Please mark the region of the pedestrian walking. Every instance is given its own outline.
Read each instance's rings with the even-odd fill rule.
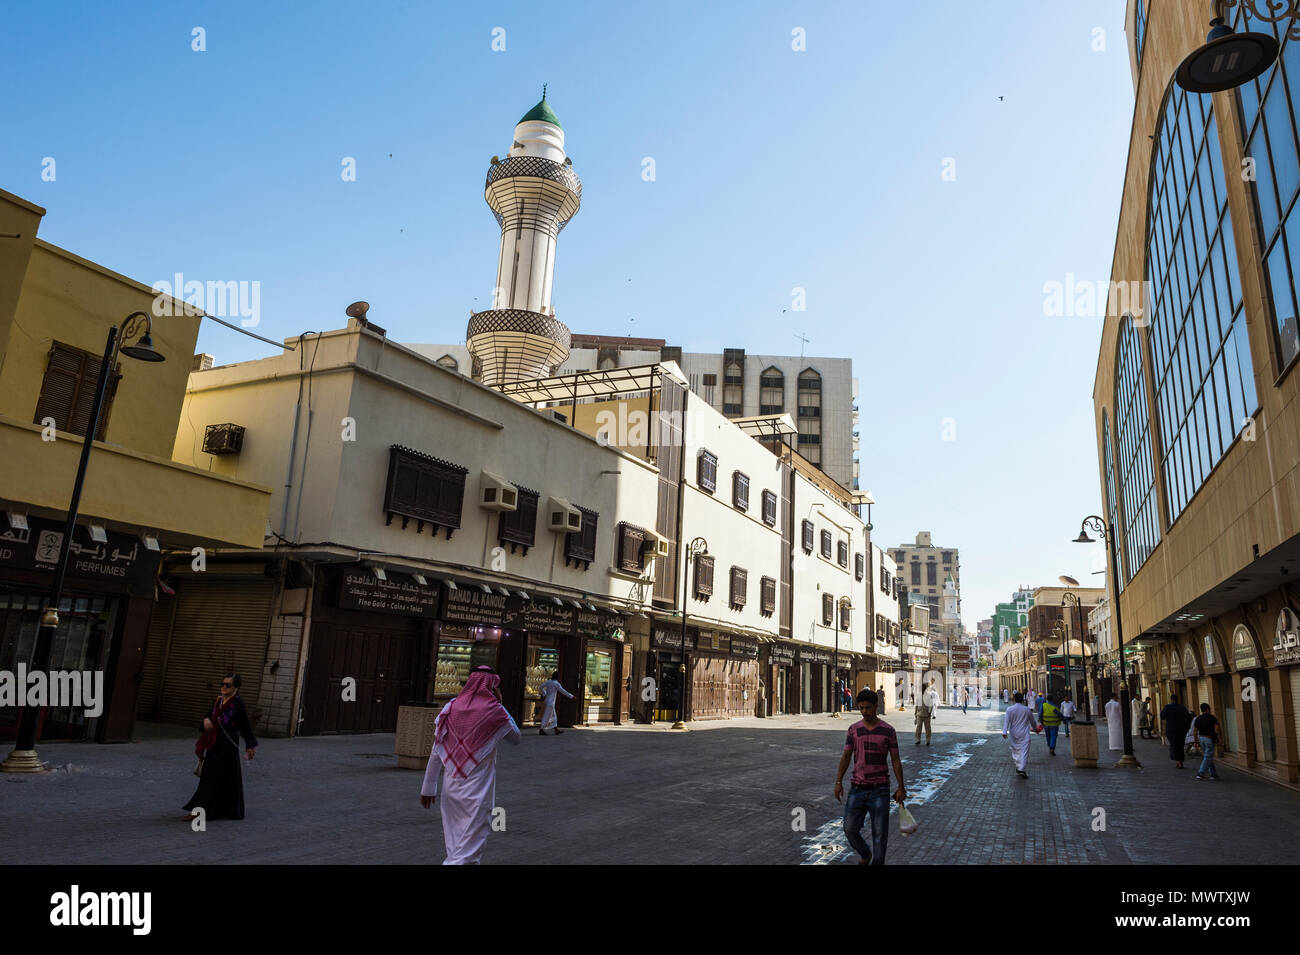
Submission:
[[[198,786],[191,799],[182,808],[190,813],[185,819],[192,820],[199,814],[193,810],[203,809],[205,820],[222,819],[243,820],[245,810],[238,740],[241,736],[245,744],[245,760],[253,759],[258,742],[254,736],[239,691],[241,679],[239,674],[229,674],[222,679],[218,697],[202,723],[202,732],[195,749],[199,761],[195,771],[200,778]]]
[[[961,693],[961,705],[963,714],[966,714],[970,695],[968,687],[963,687]]]
[[[1212,712],[1208,703],[1200,703],[1201,714],[1192,722],[1197,741],[1202,745],[1203,757],[1196,778],[1219,780],[1219,776],[1214,761],[1215,752],[1218,741],[1218,730],[1219,722]]]
[[[844,831],[851,846],[860,856],[860,864],[884,865],[887,847],[890,809],[889,772],[887,762],[891,761],[898,784],[892,798],[901,805],[906,797],[901,761],[894,728],[877,717],[878,694],[865,688],[856,698],[863,719],[849,728],[837,771],[834,789],[835,799],[845,802]],[[842,781],[851,758],[854,766],[849,794],[845,801]],[[861,834],[868,814],[871,821],[871,846],[867,845]]]
[[[1112,692],[1109,700],[1105,705],[1105,710],[1108,727],[1109,750],[1123,750],[1124,746],[1123,737],[1122,714],[1122,708],[1116,694]]]
[[[880,709],[882,712],[886,709],[885,702],[886,699],[883,688],[883,684],[877,687],[877,693]]]
[[[930,689],[927,693],[923,694],[923,701],[929,707],[930,715],[932,720],[937,720],[937,713],[940,701],[940,697],[936,687],[932,684]]]
[[[1030,687],[1024,697],[1024,704],[1032,711],[1036,711],[1036,694],[1033,688]]]
[[[983,703],[982,700],[982,687],[977,686],[976,693],[976,702],[977,708],[982,708]]]
[[[852,704],[852,695],[847,685],[842,683],[841,686],[841,699],[842,709],[846,711],[850,709]]]
[[[920,745],[923,728],[926,739],[926,745],[929,746],[931,741],[931,724],[932,710],[923,697],[922,702],[915,707],[914,721],[915,725],[915,744]]]
[[[445,865],[479,864],[489,834],[494,803],[497,748],[503,740],[516,744],[521,740],[520,731],[502,704],[499,690],[500,678],[490,667],[480,666],[472,671],[459,695],[443,707],[435,722],[434,743],[422,785],[420,803],[427,810],[437,799],[439,777],[445,769],[441,815],[446,849]]]
[[[1054,756],[1056,743],[1062,718],[1060,709],[1056,705],[1052,696],[1048,695],[1044,701],[1040,720],[1049,749],[1049,755]]]
[[[1151,711],[1150,698],[1148,697],[1143,700],[1141,713],[1140,732],[1141,738],[1146,739],[1154,739],[1152,728],[1152,715]]]
[[[1039,724],[1040,726],[1042,723],[1042,719],[1045,696],[1036,693],[1033,708]]]
[[[1177,695],[1171,694],[1169,703],[1161,710],[1160,717],[1170,749],[1170,758],[1176,762],[1176,768],[1182,769],[1185,757],[1185,739],[1188,728],[1192,721],[1192,715],[1178,700]]]
[[[1032,710],[1023,704],[1023,695],[1018,692],[1014,694],[1012,705],[1004,712],[1002,735],[1005,740],[1009,737],[1012,756],[1016,767],[1016,774],[1022,778],[1028,778],[1026,768],[1029,749],[1030,735],[1035,724]]]
[[[1072,724],[1076,709],[1071,697],[1067,694],[1064,698],[1060,708],[1062,720],[1065,728],[1065,735],[1069,739]]]
[[[548,730],[557,735],[562,734],[562,730],[558,728],[558,722],[556,712],[556,702],[558,694],[563,694],[566,698],[573,699],[573,695],[563,688],[556,678],[559,671],[552,671],[550,678],[542,683],[539,688],[544,705],[543,713],[539,735],[548,735]]]
[[[1134,695],[1130,701],[1130,725],[1132,730],[1138,730],[1141,722],[1142,709],[1140,695]]]

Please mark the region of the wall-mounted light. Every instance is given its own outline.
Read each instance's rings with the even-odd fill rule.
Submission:
[[[12,511],[7,511],[7,516],[8,522],[12,530],[25,531],[29,529],[26,513]]]
[[[90,524],[88,527],[89,535],[94,542],[101,543],[107,543],[107,534],[106,530],[102,525]]]

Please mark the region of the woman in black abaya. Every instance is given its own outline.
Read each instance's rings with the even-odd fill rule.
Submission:
[[[200,782],[192,798],[183,808],[192,812],[186,819],[192,819],[198,814],[192,811],[202,807],[208,819],[243,819],[244,805],[238,738],[243,737],[246,749],[245,758],[251,760],[258,744],[252,732],[244,705],[238,695],[240,680],[239,674],[230,674],[222,680],[220,694],[202,725],[203,732],[196,746],[196,753],[201,761]]]

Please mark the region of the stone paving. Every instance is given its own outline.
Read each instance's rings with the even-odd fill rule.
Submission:
[[[492,833],[484,863],[779,864],[855,862],[840,831],[841,805],[832,798],[833,776],[845,732],[857,714],[700,722],[686,733],[645,726],[575,729],[547,739],[526,731],[520,746],[501,748],[496,804],[505,810],[505,831]],[[38,750],[57,770],[40,776],[0,775],[0,862],[63,864],[138,863],[436,863],[443,855],[438,811],[418,807],[421,772],[396,769],[392,734],[264,740],[254,761],[244,763],[247,816],[242,822],[212,821],[205,832],[192,832],[180,809],[194,789],[191,730],[140,723],[133,744],[43,743]],[[1222,767],[1223,782],[1198,782],[1192,769],[1174,770],[1159,742],[1135,740],[1143,770],[1116,769],[1100,723],[1102,769],[1075,769],[1063,734],[1053,759],[1038,735],[1032,742],[1028,781],[1015,778],[998,711],[942,708],[931,747],[912,745],[912,712],[885,714],[899,732],[905,775],[921,831],[905,838],[891,819],[889,864],[1124,863],[1149,864],[1290,863],[1300,839],[1300,796]],[[1106,831],[1092,831],[1095,807],[1106,810]]]

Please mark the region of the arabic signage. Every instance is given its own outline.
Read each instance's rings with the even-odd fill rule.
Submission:
[[[448,587],[443,588],[441,620],[469,625],[499,628],[503,626],[507,601],[506,597],[495,592],[487,593],[476,587],[465,586],[454,590]]]
[[[831,662],[831,652],[827,650],[804,647],[799,647],[799,659],[804,663],[826,664]]]
[[[624,615],[610,612],[578,610],[576,614],[576,634],[589,639],[607,639],[623,642],[625,638],[626,620]]]
[[[546,599],[539,601],[516,601],[504,614],[505,627],[513,629],[524,629],[529,631],[565,635],[573,635],[575,628],[577,611],[571,606],[558,605]]]
[[[771,665],[775,665],[784,666],[793,665],[795,661],[795,647],[789,644],[779,643],[773,644],[769,647],[769,661]]]
[[[338,604],[339,608],[381,612],[431,619],[437,617],[439,586],[426,587],[410,581],[392,579],[384,581],[367,572],[358,570],[348,570],[343,573]]]
[[[132,594],[151,597],[161,554],[147,549],[139,537],[108,531],[105,543],[91,541],[87,527],[76,526],[70,543],[67,569],[68,577],[119,583]],[[64,523],[28,516],[28,530],[7,529],[0,533],[0,567],[43,572],[54,572],[64,538]]]
[[[1283,607],[1278,619],[1273,646],[1274,664],[1280,665],[1300,663],[1300,617],[1289,607]]]
[[[682,647],[682,632],[680,627],[674,627],[670,624],[662,626],[657,625],[653,628],[651,646],[656,649],[680,651]],[[687,629],[687,649],[695,649],[695,633],[692,627]]]
[[[745,637],[733,636],[731,640],[731,657],[756,660],[759,656],[760,646],[758,642]]]
[[[1244,670],[1257,668],[1260,666],[1259,657],[1254,640],[1249,629],[1243,624],[1238,624],[1234,630],[1232,640],[1232,651],[1235,670]]]

